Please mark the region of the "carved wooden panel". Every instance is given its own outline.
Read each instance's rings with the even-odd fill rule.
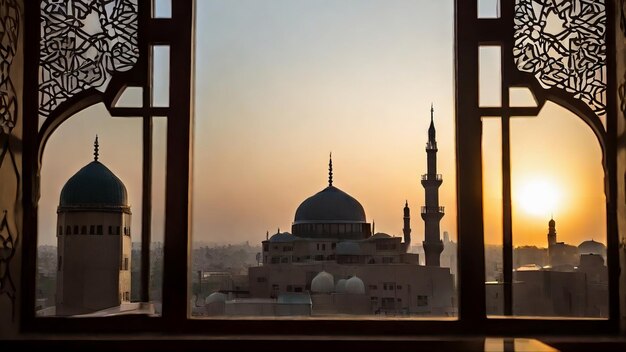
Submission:
[[[20,263],[18,259],[19,255],[21,224],[21,186],[22,138],[21,106],[17,103],[21,101],[23,64],[21,32],[22,14],[21,4],[16,0],[0,0],[0,307],[0,311],[7,312],[6,318],[14,319],[16,311],[16,301],[19,287],[16,278]],[[1,308],[10,306],[9,311]]]
[[[514,35],[514,59],[519,70],[532,73],[544,88],[556,87],[572,94],[574,98],[582,100],[600,117],[606,115],[606,92],[607,88],[606,57],[607,53],[606,34],[607,13],[604,0],[515,0]]]
[[[42,20],[40,52],[39,111],[41,116],[46,117],[60,104],[86,89],[95,88],[104,91],[113,73],[131,70],[139,58],[138,39],[138,5],[136,0],[43,0],[41,4],[41,16]]]

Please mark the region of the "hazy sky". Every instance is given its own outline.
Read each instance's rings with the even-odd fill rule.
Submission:
[[[419,176],[426,172],[426,143],[431,101],[434,105],[438,145],[438,169],[445,179],[440,189],[440,203],[447,208],[440,227],[456,239],[454,124],[453,1],[383,0],[202,0],[197,3],[195,130],[193,182],[193,240],[217,242],[261,242],[266,232],[289,231],[297,207],[303,200],[327,186],[328,152],[333,152],[334,184],[354,197],[364,206],[368,222],[375,221],[377,231],[401,236],[403,203],[407,199],[411,208],[414,244],[423,241],[423,223],[418,213],[425,200]],[[535,118],[516,118],[512,123],[512,147],[515,244],[546,245],[547,221],[554,212],[559,240],[577,244],[588,237],[605,242],[605,216],[600,149],[591,131],[576,116],[551,103]],[[94,133],[100,134],[102,161],[126,183],[132,204],[134,240],[139,240],[141,198],[141,123],[139,119],[107,118],[102,106],[93,107],[70,119],[51,139],[44,157],[40,211],[40,243],[53,244],[59,192],[66,179],[91,160]],[[500,243],[499,118],[485,119],[485,194],[486,242]],[[533,213],[516,202],[533,183],[548,183],[561,196],[551,209]],[[162,212],[162,187],[165,125],[157,123],[155,176],[158,180],[154,208]],[[162,216],[155,216],[153,225],[158,239],[162,234]]]

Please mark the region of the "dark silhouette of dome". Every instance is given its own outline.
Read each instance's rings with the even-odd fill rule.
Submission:
[[[307,223],[320,223],[335,222],[358,223],[365,223],[366,219],[364,208],[356,199],[339,189],[333,186],[328,186],[327,188],[308,198],[297,208],[295,215],[294,224]]]
[[[602,243],[592,240],[588,240],[583,242],[578,246],[579,254],[595,254],[605,256],[606,254],[606,246]]]
[[[393,237],[385,233],[378,232],[369,238],[369,240],[373,240],[382,239],[392,238]]]
[[[67,181],[62,190],[60,197],[59,208],[128,208],[128,200],[126,188],[121,180],[104,165],[98,161],[93,161],[81,169]]]
[[[281,232],[283,233],[278,233],[273,235],[269,240],[271,242],[288,242],[295,241],[296,237],[287,232]]]

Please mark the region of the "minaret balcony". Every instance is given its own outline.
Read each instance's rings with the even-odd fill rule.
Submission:
[[[436,181],[442,181],[442,174],[424,174],[421,176],[421,180],[424,181],[431,181],[429,180]]]
[[[445,207],[443,206],[422,206],[421,208],[421,212],[422,214],[437,213],[444,214],[445,212]]]
[[[436,151],[438,150],[436,142],[427,142],[426,145],[425,149],[428,151],[428,150],[432,150]]]

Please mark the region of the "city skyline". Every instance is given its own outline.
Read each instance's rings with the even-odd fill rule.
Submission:
[[[289,229],[298,203],[323,188],[326,178],[327,153],[333,151],[336,184],[364,204],[368,221],[375,221],[377,230],[401,237],[403,201],[408,200],[412,211],[413,239],[423,241],[423,224],[417,213],[425,198],[418,179],[426,170],[425,150],[430,103],[434,101],[439,147],[439,166],[445,180],[441,188],[441,205],[447,208],[441,227],[456,241],[456,220],[453,79],[452,2],[394,1],[386,6],[375,1],[341,4],[307,1],[287,6],[285,1],[272,1],[262,4],[212,1],[198,3],[198,11],[208,20],[198,21],[195,126],[193,204],[193,240],[261,241],[267,230]],[[511,125],[514,213],[514,244],[544,245],[550,213],[554,213],[561,239],[574,245],[591,238],[606,243],[603,179],[600,149],[590,130],[577,117],[549,103],[536,118],[513,118]],[[62,183],[92,159],[90,146],[96,133],[100,134],[102,161],[127,184],[134,214],[141,212],[141,124],[139,120],[102,118],[106,113],[101,106],[94,106],[67,121],[51,139],[43,158],[40,216],[40,243],[54,243],[53,220]],[[498,244],[501,230],[498,221],[498,138],[494,131],[499,124],[498,118],[485,118],[485,136],[491,137],[485,157],[485,242]],[[516,197],[525,180],[538,179],[560,186],[563,197],[558,208],[543,215],[528,214],[520,209]],[[155,241],[162,237],[162,216],[155,216],[153,229]],[[163,145],[164,129],[155,131],[155,143]],[[155,190],[155,210],[163,203],[161,191]],[[156,161],[155,174],[163,176],[163,161]],[[140,221],[133,222],[133,234],[140,234]]]

